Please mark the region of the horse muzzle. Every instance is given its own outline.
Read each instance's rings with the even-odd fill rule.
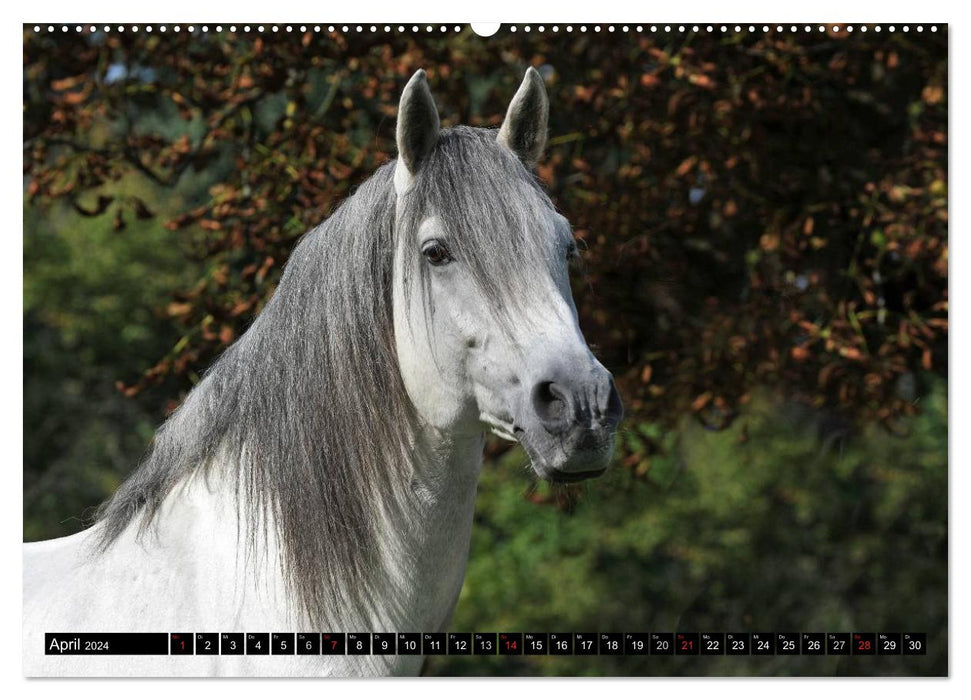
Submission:
[[[534,383],[529,395],[522,428],[517,428],[517,436],[532,459],[534,469],[540,477],[555,483],[570,483],[602,475],[612,459],[616,429],[623,416],[623,405],[609,372],[598,364],[593,369],[585,372],[570,372],[566,369],[553,373]]]

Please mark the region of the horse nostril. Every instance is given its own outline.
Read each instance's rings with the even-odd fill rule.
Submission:
[[[533,408],[544,428],[551,433],[561,433],[568,427],[568,404],[567,395],[552,382],[540,382],[534,388],[532,394],[532,402]]]

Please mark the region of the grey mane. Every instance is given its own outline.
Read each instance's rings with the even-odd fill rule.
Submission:
[[[397,363],[392,313],[393,252],[400,243],[415,251],[402,271],[407,289],[427,294],[426,269],[417,253],[418,224],[429,215],[438,214],[455,257],[469,266],[474,280],[496,304],[496,319],[507,329],[524,299],[529,299],[538,256],[546,255],[538,242],[543,210],[553,206],[527,170],[511,152],[496,143],[494,131],[459,127],[445,130],[397,212],[393,182],[394,162],[385,164],[324,222],[304,236],[292,253],[274,295],[246,333],[217,360],[179,408],[159,429],[148,457],[98,512],[103,552],[136,520],[142,533],[152,522],[166,496],[189,476],[222,465],[233,465],[241,521],[259,524],[272,514],[280,544],[280,566],[306,620],[322,628],[336,611],[367,610],[384,573],[379,561],[383,531],[414,506],[411,501],[412,464],[420,462],[419,420],[405,390]],[[426,313],[433,312],[426,294]]]

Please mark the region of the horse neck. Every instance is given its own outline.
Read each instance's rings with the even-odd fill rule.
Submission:
[[[410,495],[414,504],[409,516],[397,522],[386,522],[382,529],[390,535],[383,547],[384,582],[392,588],[376,598],[388,602],[379,614],[378,624],[390,625],[387,629],[431,631],[441,629],[447,623],[461,589],[468,557],[477,483],[482,463],[484,436],[480,434],[460,437],[448,436],[427,430],[422,437],[429,449],[422,451],[427,457],[420,463],[415,463]]]
[[[411,493],[388,495],[408,498],[412,505],[406,517],[389,503],[376,503],[375,517],[381,519],[380,566],[372,571],[373,580],[363,584],[371,593],[365,617],[346,609],[343,619],[335,619],[332,614],[312,616],[334,630],[435,631],[447,624],[461,588],[468,556],[477,482],[482,463],[484,438],[481,434],[456,438],[427,430],[421,437],[426,449],[414,451],[427,457],[412,465]],[[274,607],[287,608],[286,617],[295,623],[304,616],[289,607],[294,601],[279,567],[280,540],[271,512],[259,523],[238,517],[251,511],[239,498],[233,471],[242,467],[224,460],[205,476],[196,472],[170,493],[158,516],[154,531],[160,540],[192,557],[221,562],[232,580],[238,580]],[[341,599],[354,598],[354,591],[341,591]]]

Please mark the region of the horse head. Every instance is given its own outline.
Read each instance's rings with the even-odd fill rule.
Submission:
[[[531,172],[546,144],[549,104],[540,73],[531,67],[509,106],[501,129],[442,128],[424,71],[418,71],[407,84],[400,99],[396,136],[399,155],[395,165],[396,221],[393,308],[396,351],[405,388],[423,421],[449,435],[480,434],[485,429],[523,445],[538,476],[556,482],[577,481],[603,473],[612,457],[614,436],[624,410],[611,375],[592,353],[581,332],[570,286],[569,266],[579,253],[568,222],[556,209]]]

